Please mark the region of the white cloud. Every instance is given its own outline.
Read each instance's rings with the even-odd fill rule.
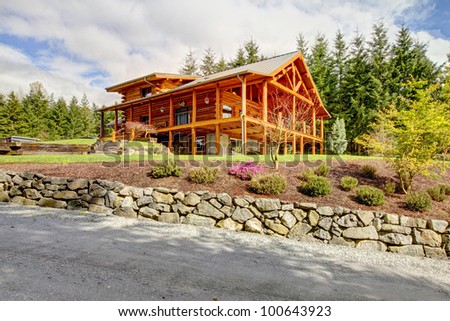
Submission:
[[[155,71],[176,72],[189,48],[200,56],[208,46],[215,50],[217,57],[231,58],[242,44],[252,36],[260,46],[261,52],[267,56],[295,50],[295,39],[301,31],[311,44],[318,33],[324,33],[331,43],[338,28],[344,33],[349,43],[356,30],[370,38],[372,25],[382,18],[392,39],[399,28],[394,24],[403,21],[407,24],[426,17],[432,0],[369,0],[365,1],[337,0],[285,0],[238,0],[220,1],[202,0],[178,1],[156,0],[149,1],[135,0],[102,0],[82,1],[36,0],[31,3],[27,0],[15,0],[0,4],[0,33],[52,44],[44,51],[24,53],[9,46],[0,46],[0,88],[28,88],[28,83],[40,79],[48,89],[58,95],[81,96],[84,91],[96,104],[111,103],[119,97],[104,92],[104,87]],[[434,61],[442,61],[450,50],[449,40],[433,37],[426,31],[417,33],[418,39],[429,42],[429,54]],[[9,56],[14,56],[13,62],[8,62]]]

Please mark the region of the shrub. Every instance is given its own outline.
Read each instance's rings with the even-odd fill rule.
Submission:
[[[213,183],[217,180],[219,172],[218,168],[213,168],[205,166],[203,166],[199,168],[192,169],[189,171],[189,175],[188,177],[191,182],[199,184],[208,183]]]
[[[314,173],[314,171],[310,169],[305,169],[307,170],[302,171],[299,176],[300,179],[306,181],[311,177],[313,176],[317,176]]]
[[[448,184],[441,184],[439,185],[444,194],[448,196],[449,194],[450,196],[450,185]]]
[[[257,174],[261,174],[264,172],[264,168],[262,165],[258,164],[253,161],[245,161],[247,162],[242,162],[234,166],[229,170],[229,174],[237,177],[243,180],[250,180],[253,176]]]
[[[361,176],[366,177],[364,178],[374,179],[376,175],[377,168],[371,165],[363,165],[361,169]]]
[[[331,185],[328,179],[324,177],[312,175],[304,182],[299,186],[299,189],[303,194],[316,197],[319,196],[323,196],[328,195],[331,191]]]
[[[423,211],[431,209],[432,203],[431,197],[425,192],[421,191],[417,191],[419,192],[412,192],[407,195],[405,200],[406,204],[406,206],[409,210],[416,211]]]
[[[322,163],[314,170],[314,174],[316,174],[318,176],[327,177],[329,173],[331,168],[328,166]]]
[[[392,196],[396,191],[396,189],[397,187],[395,182],[393,182],[389,181],[385,183],[384,187],[384,191],[386,196]]]
[[[270,174],[260,174],[256,175],[252,178],[250,187],[255,193],[260,194],[277,195],[283,192],[286,188],[286,180],[284,176],[276,173]]]
[[[356,197],[358,202],[369,206],[376,206],[384,204],[384,194],[382,190],[375,187],[369,186],[361,186],[361,187],[357,189],[356,193],[357,197]]]
[[[445,186],[443,185],[439,185],[437,186],[431,187],[427,189],[427,192],[431,198],[435,201],[441,202],[445,200],[446,198],[446,193]]]
[[[349,191],[356,187],[358,184],[358,179],[350,176],[343,176],[340,181],[342,189],[346,191]]]
[[[167,161],[159,165],[154,166],[150,172],[150,176],[154,178],[161,178],[170,176],[174,176],[178,177],[181,176],[181,168],[173,161]]]

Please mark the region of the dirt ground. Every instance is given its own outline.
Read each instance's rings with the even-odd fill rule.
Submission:
[[[332,193],[324,197],[309,197],[300,193],[297,188],[301,181],[299,175],[304,169],[317,167],[320,162],[305,162],[282,164],[278,171],[286,176],[288,185],[285,192],[276,197],[286,201],[313,202],[320,205],[339,206],[355,209],[377,210],[416,217],[443,219],[450,220],[450,196],[443,202],[433,201],[433,206],[431,210],[424,212],[414,212],[407,210],[404,206],[405,194],[397,193],[390,197],[385,197],[385,202],[383,206],[371,207],[356,203],[354,191],[346,192],[339,188],[341,177],[348,175],[358,178],[360,185],[370,185],[382,188],[386,181],[396,181],[394,173],[384,161],[359,161],[355,160],[349,161],[338,161],[334,160],[327,163],[332,167],[329,176],[332,184]],[[55,176],[81,178],[100,179],[119,181],[129,185],[141,187],[162,187],[175,188],[181,191],[190,191],[207,190],[218,193],[226,192],[233,196],[249,195],[253,197],[268,197],[255,194],[250,191],[248,181],[243,181],[228,174],[229,164],[219,162],[207,164],[211,166],[220,166],[220,177],[214,184],[192,184],[187,178],[189,169],[200,166],[199,162],[178,162],[183,170],[183,176],[154,179],[148,176],[152,165],[135,162],[129,163],[87,163],[65,164],[0,164],[0,170],[8,171],[41,173],[48,176]],[[415,190],[425,190],[430,187],[442,183],[450,184],[450,170],[447,170],[446,174],[438,179],[434,179],[421,177],[417,178],[413,186]],[[364,178],[359,175],[361,167],[365,164],[371,164],[377,168],[377,177],[373,179]],[[268,167],[266,171],[276,171],[272,168]]]

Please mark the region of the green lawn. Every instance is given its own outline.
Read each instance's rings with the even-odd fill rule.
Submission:
[[[5,156],[0,156],[0,163],[62,163],[66,164],[71,163],[98,162],[104,162],[153,161],[160,161],[167,157],[162,155],[112,155],[88,154],[86,155],[27,155]],[[176,160],[187,161],[212,162],[217,161],[238,162],[252,160],[259,162],[263,162],[270,163],[270,156],[254,155],[250,156],[238,155],[216,156],[207,156],[199,155],[195,156],[189,155],[174,155],[170,157]],[[286,156],[280,156],[280,163],[302,161],[333,160],[378,160],[383,158],[375,157],[344,155],[340,156],[334,155],[288,155]]]
[[[44,141],[39,141],[36,143],[49,144],[84,144],[91,145],[95,143],[97,139],[67,139],[65,140]]]

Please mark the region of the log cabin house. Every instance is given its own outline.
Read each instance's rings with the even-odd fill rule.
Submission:
[[[323,104],[301,53],[293,52],[251,64],[203,77],[161,73],[154,73],[106,88],[106,92],[116,92],[122,95],[122,103],[101,109],[101,138],[105,138],[104,112],[113,111],[115,116],[112,139],[134,139],[134,133],[126,132],[121,126],[124,120],[152,124],[156,130],[155,139],[177,154],[203,154],[222,155],[234,152],[266,154],[275,134],[282,134],[282,153],[316,153],[316,148],[323,154],[324,146],[324,119],[331,118]]]

